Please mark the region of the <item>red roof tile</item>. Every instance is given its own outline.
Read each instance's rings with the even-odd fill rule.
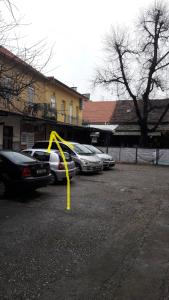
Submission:
[[[84,123],[93,124],[103,124],[108,123],[110,122],[116,106],[117,101],[88,101],[84,103],[83,115],[83,119]]]

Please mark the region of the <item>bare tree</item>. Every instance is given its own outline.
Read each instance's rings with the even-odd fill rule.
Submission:
[[[11,107],[15,108],[15,102],[12,100],[16,99],[19,100],[21,95],[28,87],[32,87],[36,82],[39,77],[43,78],[42,72],[46,66],[50,59],[52,54],[52,49],[48,50],[48,53],[44,62],[42,64],[42,57],[45,57],[47,51],[45,41],[39,41],[35,44],[29,47],[19,46],[23,43],[17,35],[17,28],[21,26],[27,26],[22,24],[20,19],[17,19],[15,13],[17,8],[11,0],[0,0],[0,102],[6,103],[5,106],[7,107],[11,106]],[[3,19],[2,11],[5,6],[9,14],[7,21]]]
[[[169,13],[167,5],[163,2],[156,1],[148,9],[143,12],[138,21],[138,23],[132,35],[127,32],[112,29],[112,32],[106,37],[105,44],[106,58],[104,67],[96,69],[96,75],[94,81],[94,86],[103,85],[106,87],[115,87],[118,95],[126,95],[133,101],[141,133],[141,144],[145,146],[148,140],[148,133],[156,131],[169,109],[169,105],[165,106],[162,113],[153,126],[149,124],[149,115],[155,107],[150,100],[151,99],[163,94],[167,95],[169,88],[169,82],[166,75],[169,71]]]

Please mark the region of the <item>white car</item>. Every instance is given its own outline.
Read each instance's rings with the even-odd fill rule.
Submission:
[[[111,155],[105,153],[96,147],[92,145],[90,145],[84,144],[85,148],[86,147],[96,155],[103,161],[103,168],[108,169],[115,166],[115,161]]]
[[[27,150],[23,150],[22,152],[39,160],[44,162],[44,161],[49,163],[52,177],[51,178],[51,183],[53,183],[53,184],[59,181],[63,181],[66,180],[66,173],[64,163],[59,151],[55,150],[51,150],[50,153],[46,150],[48,149],[25,149]],[[68,153],[64,152],[68,167],[70,179],[76,175],[76,169],[74,161],[73,161]]]

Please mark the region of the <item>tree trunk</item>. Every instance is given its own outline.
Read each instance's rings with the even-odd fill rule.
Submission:
[[[139,146],[143,147],[147,147],[149,143],[148,131],[147,124],[142,124],[140,129],[141,133],[139,144]]]

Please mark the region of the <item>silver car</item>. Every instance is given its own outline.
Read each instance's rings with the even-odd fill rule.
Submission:
[[[90,145],[84,144],[85,148],[86,147],[100,158],[103,162],[103,167],[104,169],[108,169],[112,167],[114,167],[115,163],[115,161],[111,155],[105,153],[96,147],[92,145]]]
[[[101,159],[96,155],[94,154],[87,148],[81,144],[72,142],[68,143],[72,144],[73,148],[69,147],[66,143],[59,142],[63,151],[68,152],[74,161],[77,169],[77,173],[81,172],[84,173],[92,173],[101,172],[103,169],[103,163]],[[38,147],[42,148],[47,149],[49,142],[50,141],[38,141],[34,144],[33,148],[37,148]],[[54,141],[52,144],[52,149],[57,149],[57,145]]]
[[[71,154],[72,158],[75,162],[76,167],[77,167],[80,172],[87,172],[85,173],[94,172],[99,172],[103,170],[103,164],[101,159],[99,158],[94,154],[87,148],[83,145],[78,143],[71,142],[73,149],[70,150],[72,151]],[[64,148],[65,146],[65,144],[61,143],[62,144],[61,147],[65,150],[63,151],[68,151]]]
[[[59,181],[63,181],[66,180],[66,173],[64,163],[59,151],[55,150],[51,150],[50,153],[46,150],[48,149],[25,149],[27,150],[23,150],[22,152],[34,157],[35,158],[38,160],[43,161],[45,161],[49,162],[52,177],[51,178],[51,183],[53,183],[53,184]],[[68,153],[65,153],[64,152],[67,163],[69,172],[70,179],[76,175],[76,169],[74,161],[73,161]]]

